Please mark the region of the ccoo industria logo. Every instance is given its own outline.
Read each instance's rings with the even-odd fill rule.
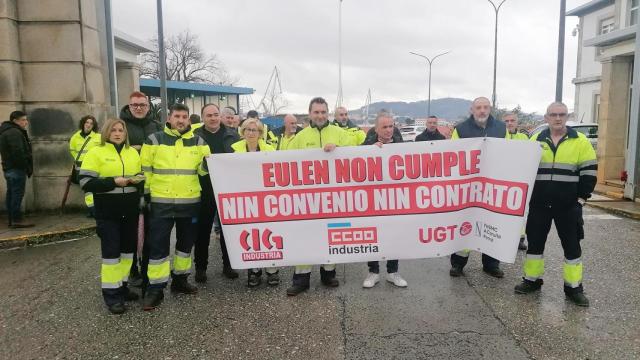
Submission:
[[[261,234],[259,229],[253,228],[250,232],[244,229],[240,235],[240,244],[244,251],[242,254],[242,261],[278,260],[283,258],[283,236],[272,236],[273,232],[269,229],[263,229]]]
[[[378,246],[377,227],[352,227],[351,223],[328,223],[328,235],[329,255],[351,254],[376,253],[379,251]]]

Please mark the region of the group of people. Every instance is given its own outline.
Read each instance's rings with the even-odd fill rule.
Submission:
[[[133,92],[118,119],[108,119],[98,133],[96,119],[88,115],[81,119],[78,132],[70,139],[70,151],[77,169],[77,179],[91,213],[95,217],[102,255],[101,278],[103,298],[110,313],[120,314],[126,311],[125,302],[140,299],[127,285],[142,286],[143,310],[152,310],[162,303],[166,287],[171,279],[170,291],[194,295],[199,289],[187,280],[191,270],[195,267],[195,282],[206,283],[212,228],[220,226],[216,213],[215,199],[205,159],[211,154],[319,148],[331,153],[337,147],[362,145],[389,146],[403,141],[390,113],[382,111],[376,117],[375,126],[366,133],[349,120],[347,109],[340,107],[335,110],[335,121],[329,122],[328,102],[318,97],[310,101],[307,127],[300,127],[295,116],[286,114],[282,128],[267,130],[254,111],[239,124],[232,109],[221,109],[215,103],[203,106],[198,120],[190,116],[188,107],[179,103],[171,106],[166,124],[161,124],[152,117],[148,97],[140,92]],[[583,237],[582,207],[595,187],[597,163],[594,151],[586,137],[566,126],[568,111],[563,103],[553,103],[547,108],[545,119],[549,127],[531,138],[542,146],[542,155],[530,204],[526,228],[528,247],[523,266],[523,281],[514,288],[516,293],[527,294],[541,289],[544,268],[544,248],[552,220],[556,225],[565,255],[563,271],[565,294],[570,301],[581,306],[589,306],[582,287],[582,266],[580,241]],[[517,132],[517,115],[509,112],[500,119],[493,118],[489,100],[482,97],[473,100],[470,117],[455,127],[451,138],[490,137],[527,140],[527,136]],[[17,112],[0,127],[0,146],[7,184],[15,178],[30,176],[32,169],[28,137],[25,130],[26,114]],[[295,266],[291,287],[286,290],[288,296],[295,296],[309,289],[312,265]],[[426,128],[415,141],[435,141],[446,139],[438,130],[438,119],[431,116],[426,122]],[[470,251],[462,251],[451,255],[451,277],[463,276]],[[399,260],[388,260],[386,280],[398,287],[407,287],[407,282],[398,272]],[[321,283],[328,287],[339,287],[334,264],[323,264],[320,268]],[[239,278],[238,272],[231,268],[223,232],[219,232],[224,277]],[[498,260],[482,254],[483,271],[498,279],[504,276]],[[370,261],[363,288],[373,288],[380,280],[379,262]],[[8,186],[7,206],[11,223],[24,225],[19,212],[14,211],[15,187]],[[263,269],[248,269],[247,285],[254,288],[262,283]],[[280,283],[278,268],[265,268],[266,283],[274,287]],[[175,226],[177,240],[171,263],[170,234]],[[8,153],[19,146],[24,158],[14,157]]]

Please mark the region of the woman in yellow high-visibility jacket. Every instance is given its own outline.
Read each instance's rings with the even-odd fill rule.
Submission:
[[[81,167],[84,157],[90,149],[100,144],[100,135],[98,132],[98,124],[96,118],[91,115],[86,115],[81,118],[78,126],[79,130],[73,134],[69,141],[69,149],[71,156],[74,160],[74,175],[78,172]],[[92,193],[87,192],[84,197],[85,203],[89,210],[89,217],[94,217],[94,203]],[[77,183],[77,176],[73,181]]]
[[[138,300],[138,295],[127,288],[127,282],[137,241],[139,205],[142,194],[143,180],[140,157],[135,149],[129,146],[126,125],[121,119],[109,119],[102,129],[100,145],[93,148],[86,154],[79,175],[82,190],[94,193],[97,233],[101,240],[102,261],[101,270],[101,283],[103,297],[109,311],[114,314],[120,314],[126,311],[125,301]]]
[[[235,153],[257,152],[268,151],[275,151],[275,148],[268,144],[263,139],[265,128],[259,119],[249,118],[244,121],[240,127],[239,132],[242,139],[231,146]],[[257,287],[262,282],[262,269],[248,269],[248,287]],[[268,286],[277,286],[280,282],[277,268],[266,268]]]

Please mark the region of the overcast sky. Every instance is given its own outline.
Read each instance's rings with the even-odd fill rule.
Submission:
[[[427,99],[427,62],[408,53],[412,51],[430,56],[446,51],[452,52],[436,60],[433,66],[432,98],[455,97],[470,99],[480,96],[491,97],[493,69],[494,11],[487,0],[344,0],[342,7],[343,27],[343,82],[344,104],[353,109],[364,105],[368,88],[372,93],[372,101],[414,101]],[[253,97],[256,104],[261,99],[274,65],[279,67],[283,90],[290,105],[286,111],[305,112],[309,100],[315,96],[324,96],[331,105],[335,104],[338,86],[338,0],[164,0],[165,37],[188,29],[198,35],[204,50],[218,55],[233,76],[240,79],[238,85],[254,88],[256,92]],[[511,108],[520,104],[524,111],[541,113],[554,98],[558,36],[559,0],[507,0],[499,13],[497,98],[499,106]],[[156,34],[155,0],[113,0],[114,27],[146,41]],[[567,18],[565,59],[564,100],[572,109],[575,89],[571,83],[576,67],[577,39],[570,34],[577,23],[577,18]],[[567,11],[583,4],[588,0],[567,0]]]

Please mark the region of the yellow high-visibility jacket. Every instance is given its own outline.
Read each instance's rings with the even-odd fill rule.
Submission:
[[[300,131],[290,143],[287,149],[290,150],[316,148],[322,148],[327,144],[332,143],[338,146],[353,146],[353,137],[340,127],[331,125],[328,122],[320,128],[314,126],[310,126]]]
[[[81,164],[86,153],[92,148],[100,144],[101,138],[100,134],[93,131],[85,137],[82,136],[82,130],[78,130],[77,132],[73,134],[69,141],[69,150],[72,157],[75,161],[77,156],[76,166],[77,164],[78,168]],[[89,137],[87,144],[83,147],[86,140],[87,142],[87,137]],[[82,148],[82,152],[78,158],[78,155]]]
[[[141,152],[142,169],[146,177],[145,192],[150,194],[151,207],[152,215],[162,217],[193,217],[197,216],[199,208],[201,188],[199,183],[198,176],[207,174],[204,158],[210,154],[210,148],[201,137],[193,133],[193,128],[181,134],[176,130],[170,129],[167,124],[163,131],[150,135],[143,146]]]
[[[248,152],[247,149],[247,144],[246,140],[243,139],[235,143],[231,146],[235,153],[244,153]],[[259,151],[275,151],[274,147],[268,144],[264,141],[264,140],[260,139],[258,141],[258,145]]]

